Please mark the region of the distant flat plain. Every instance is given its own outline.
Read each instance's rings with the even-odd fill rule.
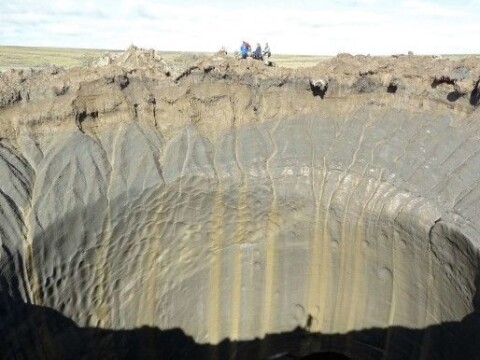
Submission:
[[[119,53],[125,50],[80,49],[66,48],[30,47],[8,46],[0,46],[0,72],[12,68],[41,68],[54,65],[66,68],[89,65],[97,59],[109,53]],[[330,59],[330,56],[290,55],[278,55],[274,53],[271,59],[276,66],[291,68],[298,68],[314,66],[320,62]],[[157,51],[166,61],[175,61],[186,55],[211,55],[211,53],[174,52],[167,51]],[[467,55],[442,55],[449,58],[461,58]],[[475,56],[480,58],[480,54]]]
[[[0,46],[0,72],[10,68],[40,68],[54,65],[66,68],[78,66],[84,66],[88,65],[97,59],[109,53],[116,53],[123,52],[123,50],[80,49],[66,48],[52,48],[30,47],[6,46]],[[330,56],[287,55],[275,55],[271,58],[277,66],[288,67],[293,68],[314,66],[319,62],[330,58]],[[208,55],[213,53],[196,53],[161,51],[157,52],[167,61],[174,61],[188,53],[188,55],[201,54]]]

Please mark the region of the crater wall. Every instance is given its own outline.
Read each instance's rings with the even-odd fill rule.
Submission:
[[[87,331],[111,331],[110,339],[136,329],[181,330],[192,343],[214,347],[208,351],[198,348],[171,358],[274,358],[283,351],[301,357],[320,351],[338,351],[355,359],[456,358],[477,352],[479,342],[470,341],[478,331],[478,250],[480,238],[480,119],[468,91],[475,91],[476,68],[464,63],[424,62],[423,68],[412,59],[377,59],[341,57],[319,67],[302,71],[263,68],[263,64],[220,57],[201,59],[187,68],[173,71],[152,54],[132,48],[112,64],[95,68],[25,74],[14,70],[2,75],[15,97],[0,109],[3,135],[0,150],[0,243],[0,289],[4,304],[1,356],[12,359],[65,358],[64,354],[86,358],[156,358],[167,355],[168,342],[153,341],[157,335],[135,336],[136,341],[97,341],[89,334],[86,348],[72,339]],[[397,76],[408,60],[420,70],[418,76]],[[467,86],[470,78],[472,87],[452,102],[449,87]],[[320,98],[312,88],[320,77],[329,86]],[[264,340],[276,334],[285,334],[281,341]],[[459,75],[453,70],[462,66],[467,69]],[[441,74],[455,80],[440,82]],[[384,329],[381,335],[371,333],[372,329]],[[59,86],[66,91],[50,92]]]

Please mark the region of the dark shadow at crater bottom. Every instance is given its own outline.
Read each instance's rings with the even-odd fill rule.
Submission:
[[[480,314],[476,311],[458,322],[450,322],[432,326],[424,329],[411,329],[402,327],[376,328],[350,332],[346,334],[329,334],[313,333],[301,328],[285,333],[267,335],[264,339],[257,339],[246,341],[233,341],[226,339],[217,345],[199,344],[180,329],[161,330],[156,328],[146,327],[130,330],[110,330],[78,327],[73,321],[52,309],[19,302],[4,294],[0,295],[0,359],[7,359],[140,359],[183,359],[190,360],[213,359],[217,360],[284,359],[322,360],[373,359],[480,359]]]

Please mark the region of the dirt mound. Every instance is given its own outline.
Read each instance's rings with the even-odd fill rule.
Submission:
[[[469,102],[472,93],[476,91],[480,77],[480,64],[476,58],[472,56],[457,60],[452,60],[438,57],[426,56],[394,56],[388,57],[354,56],[347,54],[343,54],[316,66],[315,70],[323,73],[332,82],[347,84],[351,84],[350,92],[357,93],[378,92],[386,89],[389,93],[399,92],[415,98],[435,99],[442,101],[446,100],[452,103],[458,100],[463,100],[463,104]],[[478,105],[474,100],[470,105]]]

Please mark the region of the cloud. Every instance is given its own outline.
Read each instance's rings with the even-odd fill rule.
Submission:
[[[259,4],[250,0],[239,2],[223,2],[219,0],[201,1],[185,0],[180,3],[166,0],[155,2],[144,0],[84,0],[80,2],[76,0],[18,0],[14,2],[0,1],[0,44],[122,49],[133,43],[139,46],[167,50],[200,51],[214,51],[223,46],[232,51],[238,48],[243,39],[252,43],[268,41],[274,53],[321,54],[335,54],[339,52],[386,54],[406,52],[411,50],[417,53],[479,52],[478,48],[470,39],[478,38],[477,21],[474,15],[478,0],[471,0],[462,6],[456,6],[447,0],[442,0],[441,5],[424,0],[403,0],[388,2],[376,0],[338,0],[325,3],[312,0],[304,0],[301,6],[285,0],[265,0]]]
[[[436,3],[419,0],[407,0],[402,2],[402,7],[407,10],[410,16],[426,16],[432,18],[432,17],[453,18],[458,18],[463,17],[467,14],[461,7],[452,5],[443,5]]]

